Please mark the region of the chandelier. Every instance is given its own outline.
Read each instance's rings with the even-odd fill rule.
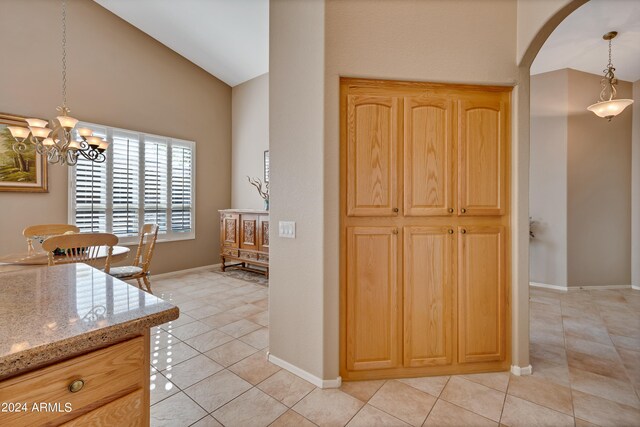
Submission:
[[[38,154],[45,155],[48,162],[53,164],[57,163],[75,166],[80,155],[90,161],[101,163],[106,160],[105,151],[108,146],[108,142],[99,137],[94,135],[91,129],[82,127],[75,129],[78,120],[68,115],[70,111],[67,106],[66,91],[67,82],[66,63],[66,1],[62,0],[62,89],[63,105],[56,108],[60,115],[50,121],[51,127],[47,121],[35,118],[27,118],[28,128],[17,126],[8,126],[15,141],[12,145],[13,150],[18,153],[25,152],[33,144]]]
[[[616,37],[618,33],[615,30],[604,34],[603,39],[608,41],[609,45],[608,51],[609,53],[609,60],[607,67],[604,71],[604,77],[601,81],[602,89],[599,97],[600,101],[594,104],[590,105],[587,109],[600,117],[607,118],[609,122],[614,117],[621,113],[625,108],[634,102],[630,99],[614,99],[616,94],[616,90],[615,86],[618,82],[614,74],[615,69],[611,60],[611,40]]]

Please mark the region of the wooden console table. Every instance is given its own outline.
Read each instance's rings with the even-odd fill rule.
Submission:
[[[228,267],[236,267],[246,270],[261,273],[268,277],[269,271],[269,211],[241,209],[220,210],[220,247],[222,262],[222,272]],[[232,264],[226,264],[227,261],[236,261]]]

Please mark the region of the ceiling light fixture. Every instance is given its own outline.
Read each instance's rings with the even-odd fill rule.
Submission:
[[[61,114],[51,121],[52,126],[48,127],[49,123],[44,120],[33,118],[26,119],[29,128],[18,126],[12,126],[8,127],[15,141],[12,145],[13,150],[18,153],[26,151],[29,147],[28,143],[34,144],[37,154],[46,155],[48,163],[59,163],[74,166],[77,162],[79,154],[92,162],[103,163],[106,159],[104,152],[108,146],[108,142],[94,135],[90,128],[75,128],[79,120],[69,116],[70,111],[66,104],[67,69],[66,62],[66,1],[62,0],[62,88],[63,104],[56,109]]]
[[[609,45],[609,60],[607,67],[604,71],[604,78],[601,80],[602,90],[599,97],[600,101],[594,104],[590,105],[587,109],[602,118],[607,118],[609,122],[615,116],[621,113],[627,106],[631,105],[634,101],[630,99],[614,99],[616,94],[616,90],[615,86],[618,82],[614,74],[615,69],[612,64],[611,57],[611,40],[616,37],[618,33],[615,30],[604,34],[603,39],[608,41]]]

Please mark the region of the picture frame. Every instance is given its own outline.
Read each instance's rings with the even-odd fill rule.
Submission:
[[[44,193],[48,192],[48,174],[46,157],[37,153],[34,145],[26,141],[28,148],[25,153],[16,153],[11,146],[15,142],[7,126],[17,126],[28,127],[25,117],[10,114],[0,113],[0,192],[23,192]]]
[[[267,183],[269,182],[270,169],[269,156],[269,150],[265,150],[264,153],[264,182]]]

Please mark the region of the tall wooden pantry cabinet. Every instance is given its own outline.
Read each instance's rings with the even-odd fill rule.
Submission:
[[[341,377],[346,380],[404,377],[507,370],[510,364],[509,235],[510,230],[509,199],[510,87],[491,87],[386,81],[343,78],[341,82],[341,323]]]

